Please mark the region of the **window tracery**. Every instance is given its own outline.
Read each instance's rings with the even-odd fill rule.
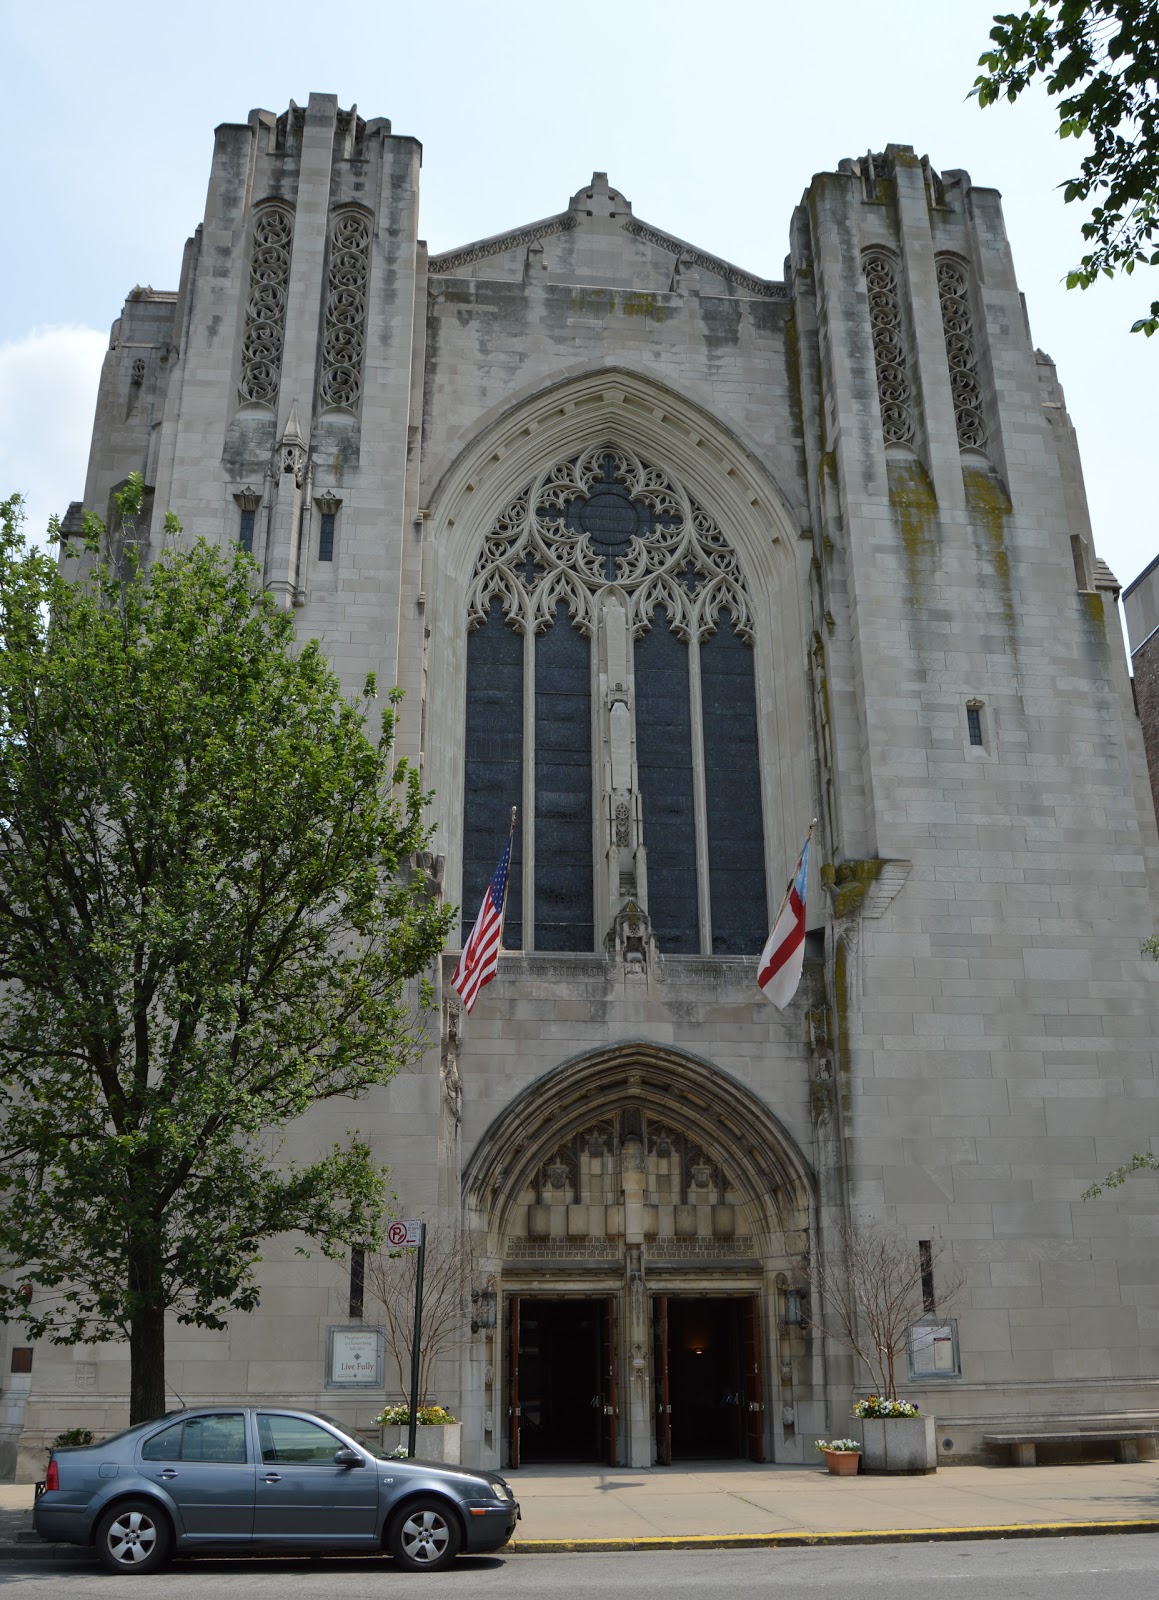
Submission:
[[[749,597],[736,555],[714,520],[679,485],[623,447],[599,445],[544,472],[502,512],[484,543],[469,592],[468,625],[471,630],[485,622],[493,598],[500,600],[506,620],[520,632],[542,633],[552,625],[558,604],[565,603],[573,626],[590,639],[595,626],[597,596],[614,584],[626,594],[632,637],[640,638],[651,628],[653,612],[661,606],[674,633],[684,642],[701,641],[717,631],[722,610],[730,612],[733,630],[747,644],[753,639]]]
[[[365,338],[366,290],[369,270],[370,222],[361,210],[344,210],[335,214],[331,227],[326,305],[324,322],[321,397],[323,405],[354,409],[360,397]]]
[[[959,445],[962,449],[985,450],[986,436],[969,297],[969,288],[965,267],[953,257],[942,256],[937,259],[936,273]]]
[[[493,869],[494,841],[513,804],[521,807],[512,860],[504,943],[508,949],[617,952],[637,976],[645,970],[649,950],[678,955],[753,955],[768,932],[752,607],[740,561],[720,527],[677,481],[621,445],[606,441],[548,466],[498,515],[482,545],[469,586],[462,900],[471,903]],[[621,945],[617,929],[628,906],[639,935]]]
[[[293,212],[279,201],[260,206],[255,217],[239,394],[242,401],[272,405],[277,397],[282,359],[293,231]]]
[[[900,295],[895,262],[889,252],[882,249],[870,249],[863,252],[862,263],[868,290],[872,338],[884,440],[888,444],[912,444],[915,433],[912,406],[912,390],[906,355]]]

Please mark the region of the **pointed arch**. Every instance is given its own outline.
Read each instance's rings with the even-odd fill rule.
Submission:
[[[652,1117],[689,1137],[729,1178],[756,1225],[753,1239],[765,1261],[804,1251],[817,1188],[811,1165],[785,1124],[744,1085],[705,1059],[651,1040],[631,1040],[573,1057],[523,1090],[491,1123],[465,1165],[462,1194],[471,1226],[488,1237],[488,1252],[500,1257],[504,1238],[512,1231],[512,1214],[538,1171],[557,1149],[596,1122],[614,1124],[618,1115]]]
[[[793,862],[803,819],[811,815],[811,765],[800,757],[810,746],[806,662],[809,548],[786,498],[765,466],[726,426],[677,393],[636,372],[614,369],[579,375],[544,389],[493,416],[441,476],[425,521],[429,723],[441,727],[461,726],[465,708],[468,593],[484,541],[516,497],[548,466],[614,439],[682,484],[718,527],[725,529],[749,588],[756,667],[756,711],[762,752],[761,792],[767,897],[771,905]],[[464,778],[462,743],[452,739],[426,750],[425,776],[435,791],[439,832],[448,852],[448,895],[462,900],[462,802]],[[701,594],[708,625],[741,600],[722,581]]]

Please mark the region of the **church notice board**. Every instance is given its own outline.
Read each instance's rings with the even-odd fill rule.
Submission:
[[[381,1328],[356,1327],[329,1327],[328,1332],[326,1373],[326,1386],[340,1388],[381,1388],[383,1381],[384,1334]]]

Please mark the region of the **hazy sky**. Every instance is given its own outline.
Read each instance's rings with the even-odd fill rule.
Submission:
[[[707,3],[587,0],[581,6],[501,0],[369,5],[202,0],[181,8],[123,0],[48,0],[37,8],[0,0],[0,58],[5,62],[0,179],[6,245],[0,253],[0,493],[25,492],[34,529],[82,493],[97,374],[110,323],[135,283],[176,289],[183,241],[201,219],[215,124],[325,91],[423,142],[421,232],[437,251],[561,210],[594,170],[605,170],[639,216],[764,276],[781,276],[792,210],[813,173],[887,142],[911,144],[939,169],[960,168],[1003,193],[1007,225],[1036,343],[1055,358],[1079,435],[1098,549],[1126,584],[1159,550],[1153,467],[1159,344],[1128,331],[1159,291],[1154,274],[1067,293],[1060,280],[1081,254],[1080,217],[1056,188],[1077,167],[1080,150],[1055,138],[1053,109],[1042,89],[984,113],[967,96],[995,9],[994,0],[844,0]]]

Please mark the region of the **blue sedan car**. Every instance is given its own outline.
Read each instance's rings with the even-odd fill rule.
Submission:
[[[305,1553],[388,1551],[400,1565],[415,1571],[436,1571],[448,1566],[459,1552],[492,1553],[511,1537],[520,1513],[511,1488],[498,1473],[392,1458],[348,1435],[326,1417],[269,1407],[223,1407],[176,1412],[91,1446],[53,1450],[33,1521],[42,1539],[92,1545],[106,1569],[123,1574],[152,1573],[174,1553],[297,1551]]]

